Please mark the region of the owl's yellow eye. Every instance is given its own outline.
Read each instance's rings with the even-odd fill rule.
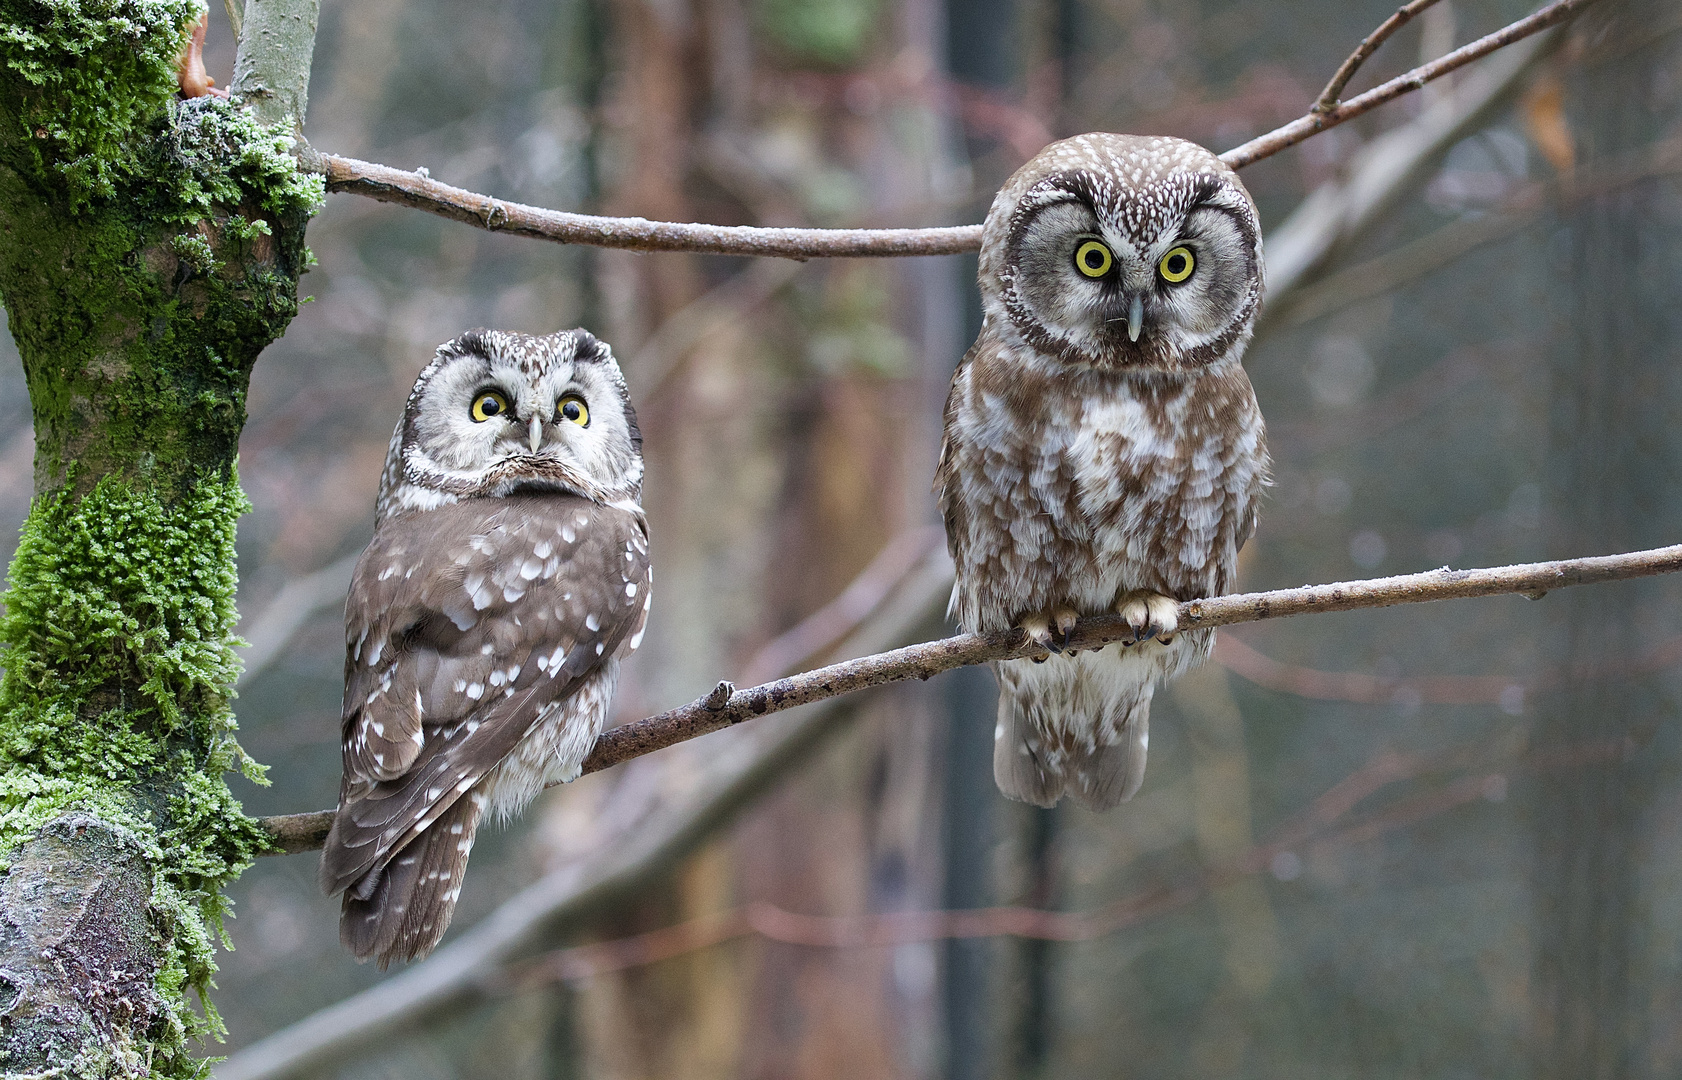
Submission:
[[[1078,247],[1074,259],[1077,269],[1085,276],[1092,279],[1102,278],[1109,273],[1113,265],[1113,257],[1109,248],[1098,240],[1087,240]]]
[[[1159,273],[1165,281],[1176,284],[1184,281],[1191,276],[1195,267],[1195,260],[1190,248],[1183,246],[1178,246],[1168,252],[1159,262]]]
[[[473,420],[482,423],[496,416],[506,413],[509,407],[508,402],[503,394],[494,390],[483,390],[475,396],[470,413]]]
[[[575,395],[569,395],[558,402],[556,413],[556,423],[565,420],[586,428],[589,424],[589,412],[586,404],[582,398]]]

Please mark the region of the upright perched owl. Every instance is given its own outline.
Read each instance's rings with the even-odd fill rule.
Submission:
[[[430,952],[449,924],[479,820],[487,810],[506,819],[549,784],[573,779],[602,729],[622,658],[640,644],[649,607],[651,574],[641,492],[641,437],[620,371],[607,346],[582,329],[541,337],[475,329],[442,346],[418,378],[393,436],[377,501],[375,534],[356,567],[346,607],[346,686],[342,718],[343,778],[338,812],[325,846],[320,878],[329,894],[344,891],[340,939],[359,959],[408,960]]]
[[[1054,655],[994,664],[1001,690],[994,759],[995,780],[1007,796],[1047,807],[1066,793],[1093,809],[1108,809],[1136,792],[1143,778],[1153,686],[1201,661],[1212,649],[1212,631],[1176,633],[1176,602],[1231,591],[1238,551],[1255,529],[1257,498],[1268,471],[1262,418],[1241,362],[1263,291],[1261,237],[1255,206],[1233,171],[1205,149],[1174,138],[1090,134],[1053,143],[1014,174],[993,202],[984,225],[979,278],[984,308],[983,330],[955,373],[945,412],[945,437],[936,483],[957,574],[951,611],[967,632],[1020,628]],[[1134,641],[1078,654],[1062,649],[1077,617],[1119,612],[1134,630]]]

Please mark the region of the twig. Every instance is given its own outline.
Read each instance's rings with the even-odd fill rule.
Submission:
[[[1278,129],[1222,154],[1222,161],[1237,169],[1274,154],[1313,135],[1354,118],[1500,49],[1569,19],[1597,0],[1557,0],[1533,14],[1323,112],[1314,111]]]
[[[705,699],[604,732],[581,769],[586,774],[764,715],[890,682],[928,678],[952,668],[1043,654],[1019,629],[982,634],[964,634],[853,659],[732,693],[722,708]],[[1516,593],[1537,598],[1556,588],[1673,573],[1682,570],[1682,544],[1623,554],[1481,569],[1456,570],[1445,568],[1424,573],[1186,601],[1178,605],[1179,628],[1187,630],[1301,615]],[[1090,651],[1130,638],[1131,630],[1116,614],[1080,620],[1067,647]],[[305,828],[301,818],[321,819],[320,813],[259,819],[272,834]]]
[[[1546,38],[1522,42],[1501,53],[1412,119],[1371,140],[1357,152],[1343,176],[1317,187],[1285,220],[1268,234],[1265,243],[1268,296],[1257,331],[1264,335],[1317,268],[1356,242],[1431,175],[1448,151],[1514,98],[1522,88],[1535,62],[1550,49]]]
[[[918,229],[806,229],[656,222],[641,218],[603,217],[550,210],[498,199],[433,181],[423,168],[414,172],[327,154],[321,158],[330,191],[353,193],[422,210],[489,230],[556,241],[638,251],[672,251],[792,258],[934,255],[974,252],[980,247],[981,227],[977,225]],[[1220,155],[1233,169],[1244,167],[1401,96],[1497,50],[1566,20],[1597,0],[1558,0],[1528,17],[1325,111],[1316,111]]]
[[[981,226],[961,226],[921,229],[848,229],[772,228],[650,221],[641,217],[615,218],[556,211],[497,199],[434,181],[423,170],[411,172],[334,155],[323,156],[329,192],[350,192],[423,210],[492,231],[602,247],[640,251],[671,251],[792,258],[936,255],[969,252],[979,249]]]
[[[1438,0],[1414,0],[1400,8],[1382,23],[1372,34],[1368,35],[1342,64],[1323,90],[1311,111],[1319,113],[1331,112],[1338,105],[1340,95],[1359,67],[1391,36],[1416,15],[1435,4]]]

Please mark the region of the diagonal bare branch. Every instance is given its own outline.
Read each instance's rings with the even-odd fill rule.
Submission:
[[[1295,121],[1222,154],[1222,160],[1235,169],[1242,168],[1334,126],[1343,123],[1415,90],[1474,61],[1570,19],[1597,0],[1557,0],[1531,15],[1382,84],[1326,111],[1312,111]]]
[[[1439,0],[1413,0],[1397,10],[1360,43],[1334,74],[1313,106],[1313,112],[1324,113],[1332,111],[1339,103],[1340,95],[1360,66],[1391,36],[1415,16],[1435,4]]]
[[[1042,654],[1018,629],[982,634],[963,634],[849,660],[738,691],[722,681],[710,695],[684,706],[603,733],[581,771],[588,774],[749,720],[806,704],[893,682],[928,678],[954,668]],[[1193,600],[1178,604],[1178,623],[1185,630],[1309,614],[1508,594],[1539,596],[1557,588],[1682,572],[1682,544],[1622,554],[1470,570],[1441,569],[1415,574]],[[259,819],[289,853],[314,849],[324,838],[331,811]],[[1129,640],[1132,630],[1116,615],[1085,618],[1077,626],[1067,646],[1081,651]]]
[[[964,253],[979,250],[981,227],[977,225],[914,229],[837,229],[769,228],[666,222],[576,214],[510,202],[434,181],[424,169],[412,172],[334,155],[322,156],[329,191],[349,192],[422,210],[489,230],[567,243],[640,251],[666,251],[791,258],[908,256]],[[1220,155],[1232,168],[1242,168],[1417,89],[1476,60],[1569,19],[1597,0],[1556,0],[1530,16],[1344,102],[1322,110],[1318,104],[1301,118]]]

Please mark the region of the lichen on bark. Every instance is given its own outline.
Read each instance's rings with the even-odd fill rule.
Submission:
[[[0,956],[25,956],[53,903],[26,901],[40,867],[65,866],[109,848],[123,853],[97,888],[40,892],[84,921],[143,905],[145,918],[107,927],[125,984],[108,985],[85,963],[87,983],[72,993],[89,1035],[43,1043],[37,1034],[65,1015],[48,978],[0,971],[0,1071],[58,1069],[66,1075],[200,1075],[191,1041],[220,1029],[207,995],[224,903],[222,889],[265,842],[225,784],[229,768],[259,775],[233,739],[234,523],[247,506],[234,467],[250,370],[261,348],[280,335],[297,310],[297,282],[308,261],[302,231],[323,197],[321,178],[301,173],[292,155],[292,122],[262,125],[236,102],[176,99],[175,61],[204,0],[0,0],[0,295],[24,365],[36,428],[36,497],[10,571],[0,640]],[[203,1000],[202,1015],[186,1001],[189,987]]]

